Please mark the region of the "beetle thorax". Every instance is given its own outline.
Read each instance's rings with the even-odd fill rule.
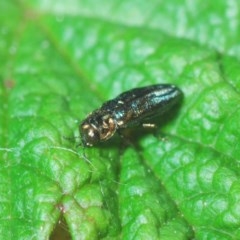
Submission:
[[[117,128],[117,124],[115,120],[114,120],[110,114],[109,114],[102,116],[102,125],[101,123],[99,127],[98,125],[100,136],[101,141],[104,141],[108,139],[113,136]]]

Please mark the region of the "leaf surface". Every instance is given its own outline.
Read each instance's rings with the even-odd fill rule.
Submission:
[[[57,239],[56,234],[58,224],[73,239],[239,239],[240,211],[239,157],[240,153],[239,100],[240,78],[239,68],[240,50],[239,1],[220,1],[216,4],[199,1],[173,1],[167,2],[135,0],[131,1],[82,1],[30,1],[1,1],[0,6],[0,85],[0,158],[2,163],[0,171],[0,234],[3,239]],[[107,142],[92,148],[78,147],[80,141],[78,130],[80,121],[104,102],[131,88],[150,85],[158,83],[172,83],[180,87],[184,93],[184,99],[178,111],[163,116],[159,119],[158,130],[148,131],[133,128],[130,138],[125,140],[116,135]]]

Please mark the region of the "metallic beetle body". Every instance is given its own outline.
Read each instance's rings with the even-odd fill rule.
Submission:
[[[166,84],[158,84],[145,87],[135,88],[121,94],[115,98],[106,102],[98,109],[89,114],[86,119],[82,121],[79,128],[82,142],[84,146],[91,146],[103,141],[105,141],[112,137],[118,129],[125,128],[142,124],[154,117],[162,114],[178,103],[181,99],[183,95],[181,90],[174,85]]]

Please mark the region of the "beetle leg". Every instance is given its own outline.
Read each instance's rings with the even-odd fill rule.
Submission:
[[[148,123],[144,123],[141,125],[145,128],[157,128],[156,124]]]

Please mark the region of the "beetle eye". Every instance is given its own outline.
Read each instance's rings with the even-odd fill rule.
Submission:
[[[83,145],[87,146],[91,146],[100,141],[100,138],[98,130],[93,126],[89,124],[84,124],[80,126],[80,132],[82,140]]]

